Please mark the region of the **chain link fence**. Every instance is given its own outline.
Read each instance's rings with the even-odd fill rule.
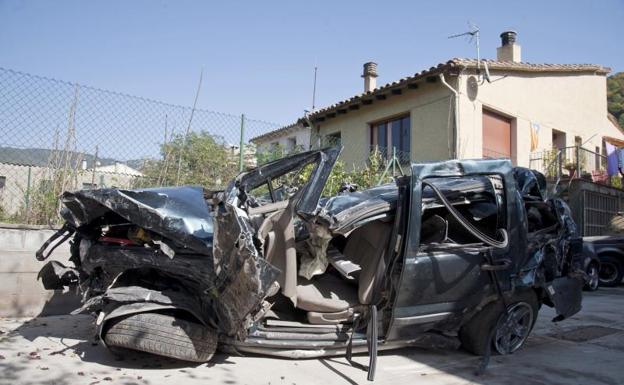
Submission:
[[[135,188],[184,185],[200,185],[208,189],[221,189],[242,170],[294,153],[314,148],[339,145],[349,146],[338,138],[327,137],[316,140],[300,122],[287,126],[249,118],[244,115],[235,115],[187,107],[6,69],[0,68],[0,222],[52,225],[58,223],[59,197],[64,191],[100,188]],[[376,146],[362,149],[362,160],[358,165],[338,163],[329,183],[328,195],[336,192],[344,182],[364,188],[389,181],[393,175],[409,172],[409,153]]]
[[[58,197],[64,190],[113,187],[126,188],[193,184],[211,188],[222,187],[244,167],[255,167],[260,156],[250,138],[280,128],[279,124],[246,118],[246,117],[181,106],[0,68],[0,221],[39,224],[49,224],[57,221]],[[244,148],[241,158],[240,143]]]

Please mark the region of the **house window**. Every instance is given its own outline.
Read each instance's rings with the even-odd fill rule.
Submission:
[[[0,176],[0,190],[4,188],[6,184],[6,176]]]
[[[512,149],[512,119],[508,117],[487,109],[482,109],[482,158],[512,158],[513,154]]]
[[[328,146],[337,146],[341,145],[341,132],[336,132],[325,136],[325,145]]]
[[[594,168],[595,170],[599,170],[601,169],[601,165],[600,148],[599,146],[595,146],[594,159]]]
[[[372,148],[377,147],[385,156],[390,157],[395,149],[399,157],[409,159],[410,147],[411,142],[410,137],[411,134],[410,119],[409,115],[375,123],[371,125],[370,136],[370,144]]]
[[[552,132],[552,144],[553,148],[560,150],[564,149],[566,146],[566,136],[565,132],[560,131],[553,129]]]
[[[288,139],[287,137],[286,148],[287,151],[291,151],[295,149],[297,144],[296,137],[289,137]]]

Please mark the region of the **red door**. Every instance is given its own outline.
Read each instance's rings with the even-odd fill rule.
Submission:
[[[482,121],[483,121],[483,158],[511,158],[511,119],[484,109]]]

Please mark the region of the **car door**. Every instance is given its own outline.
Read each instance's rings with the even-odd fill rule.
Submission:
[[[312,168],[299,189],[283,201],[293,212],[303,218],[315,216],[320,197],[328,177],[341,151],[341,147],[335,147],[301,153],[271,162],[239,175],[231,181],[225,191],[212,198],[215,204],[214,210],[213,264],[217,275],[210,292],[215,298],[214,305],[222,330],[229,335],[240,333],[242,328],[250,323],[256,313],[262,310],[260,306],[264,298],[275,294],[275,283],[281,270],[265,259],[258,248],[254,227],[249,218],[250,201],[254,198],[249,193],[263,184],[268,185],[268,205],[279,205],[272,184],[273,180],[293,171],[300,170],[311,164]],[[257,205],[259,201],[253,200],[252,204]]]
[[[508,258],[511,263],[507,270],[496,272],[503,289],[509,289],[509,277],[525,259],[524,249],[526,233],[522,228],[525,217],[512,173],[512,164],[506,160],[482,160],[460,161],[453,160],[444,162],[412,165],[411,192],[408,215],[400,259],[398,279],[393,298],[391,317],[386,335],[388,340],[408,339],[424,331],[434,328],[446,329],[460,321],[463,313],[474,308],[487,296],[495,293],[492,278],[492,272],[482,269],[489,257],[496,263]],[[421,228],[423,216],[423,189],[430,183],[439,183],[443,181],[460,181],[471,177],[484,179],[483,176],[494,177],[503,184],[499,188],[497,215],[502,227],[507,231],[508,245],[502,248],[490,246],[484,243],[452,247],[427,248],[421,247]]]

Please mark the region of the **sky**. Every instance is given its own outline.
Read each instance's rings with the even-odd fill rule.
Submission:
[[[204,68],[203,81],[197,104],[199,108],[233,114],[245,113],[249,117],[282,124],[293,122],[311,107],[314,66],[318,67],[316,107],[327,105],[362,92],[362,64],[370,60],[378,63],[379,85],[417,72],[454,57],[476,57],[475,47],[466,38],[448,39],[449,35],[467,31],[470,23],[480,27],[482,57],[495,58],[500,32],[511,29],[516,30],[524,61],[538,63],[595,63],[610,67],[616,72],[624,70],[624,48],[621,44],[624,0],[582,1],[335,1],[210,1],[71,0],[37,1],[0,0],[0,67],[187,106],[192,106],[200,72]]]

